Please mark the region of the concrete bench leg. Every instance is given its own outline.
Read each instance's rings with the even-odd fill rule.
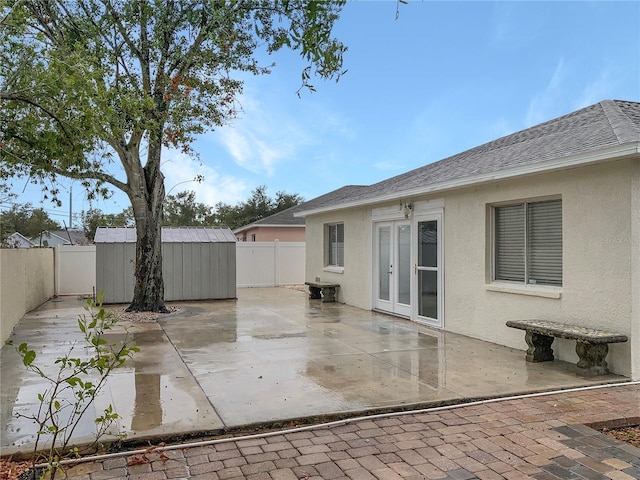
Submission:
[[[321,293],[322,288],[317,287],[309,286],[309,298],[312,299],[320,299],[322,298]]]
[[[323,302],[328,303],[337,301],[336,300],[336,288],[334,287],[326,287],[322,289]]]
[[[554,359],[553,351],[551,347],[554,340],[554,337],[528,331],[526,331],[525,340],[529,347],[527,351],[526,360],[529,362],[536,362],[553,361]]]
[[[600,343],[576,342],[576,352],[579,358],[577,365],[576,372],[578,375],[590,377],[609,374],[609,372],[607,363],[605,359],[608,353],[608,343]]]

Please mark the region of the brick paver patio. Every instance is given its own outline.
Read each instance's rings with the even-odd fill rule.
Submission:
[[[121,478],[136,480],[193,479],[212,480],[240,479],[267,480],[320,479],[326,480],[465,479],[526,479],[549,480],[566,479],[613,480],[640,479],[640,449],[606,436],[593,428],[640,423],[640,383],[619,386],[587,389],[400,414],[364,418],[294,431],[272,432],[266,435],[240,439],[220,439],[205,445],[187,447],[177,446],[78,464],[67,471],[70,479],[101,480]]]

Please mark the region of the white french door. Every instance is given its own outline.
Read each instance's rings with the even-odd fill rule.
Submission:
[[[379,222],[375,224],[375,269],[374,273],[375,297],[375,308],[399,315],[411,317],[411,287],[412,283],[411,242],[411,222],[407,220],[397,221]]]

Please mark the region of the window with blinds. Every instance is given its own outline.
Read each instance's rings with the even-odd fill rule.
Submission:
[[[340,223],[338,224],[334,224],[328,225],[328,245],[327,266],[335,266],[344,267],[344,224]]]
[[[562,200],[556,200],[537,202],[526,202],[505,206],[495,207],[494,258],[494,275],[496,280],[502,280],[533,284],[562,286]]]

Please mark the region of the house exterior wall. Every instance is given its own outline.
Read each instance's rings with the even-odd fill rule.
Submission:
[[[506,327],[506,320],[539,318],[615,331],[630,336],[629,342],[610,345],[609,366],[614,373],[640,378],[640,348],[638,340],[640,317],[638,291],[640,213],[640,163],[637,159],[613,162],[465,188],[434,196],[410,199],[415,202],[437,198],[444,198],[444,329],[518,349],[525,350],[524,332]],[[491,282],[491,205],[496,203],[543,198],[549,196],[561,196],[563,209],[563,286],[558,288],[538,286],[511,286]],[[307,216],[307,280],[320,279],[341,284],[339,301],[365,309],[372,309],[372,231],[371,208],[359,208]],[[324,225],[333,222],[345,222],[345,268],[341,274],[324,269]],[[575,341],[556,339],[553,347],[558,359],[576,363]]]
[[[504,181],[485,186],[453,192],[445,196],[445,326],[446,330],[521,349],[525,348],[524,332],[506,327],[505,322],[511,319],[546,319],[613,331],[631,336],[631,289],[630,212],[631,172],[638,167],[637,162],[625,161],[575,169],[516,180]],[[561,288],[525,286],[508,291],[491,291],[490,227],[488,221],[491,204],[514,200],[531,199],[561,194],[563,207],[563,284]],[[613,372],[630,375],[631,342],[610,345],[609,364]],[[556,339],[553,347],[557,358],[576,363],[575,341]],[[560,293],[560,299],[521,294],[527,292],[543,295]]]
[[[366,208],[348,210],[322,215],[307,217],[306,254],[307,262],[306,281],[317,281],[317,276],[323,282],[333,282],[339,284],[338,301],[366,309],[371,309],[371,230],[370,209]],[[325,236],[325,224],[344,222],[344,264],[344,269],[341,273],[335,269],[324,268],[325,258],[324,242]]]
[[[53,249],[47,248],[45,249],[0,249],[0,340],[4,342],[10,335],[15,325],[22,316],[45,302],[54,295],[54,256]]]
[[[305,226],[279,227],[255,226],[240,233],[236,234],[237,241],[243,241],[250,242],[254,241],[252,236],[256,235],[255,242],[271,242],[278,240],[281,242],[305,242]],[[246,241],[242,239],[246,237]]]

